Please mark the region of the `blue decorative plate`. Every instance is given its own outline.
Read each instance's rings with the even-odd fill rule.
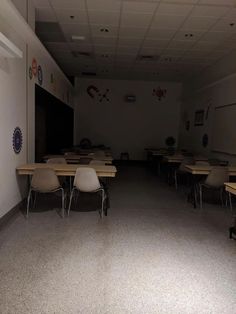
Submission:
[[[23,140],[23,138],[21,130],[19,127],[17,127],[14,129],[13,136],[13,149],[16,154],[19,154],[22,148]]]

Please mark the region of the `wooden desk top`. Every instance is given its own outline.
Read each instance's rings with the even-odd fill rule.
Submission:
[[[87,165],[65,164],[57,164],[37,163],[33,163],[31,164],[27,164],[17,167],[16,170],[19,175],[32,175],[34,170],[37,168],[49,168],[54,169],[57,175],[60,176],[74,176],[77,168],[84,167],[89,167],[95,169],[96,172],[99,177],[115,177],[117,170],[115,166],[109,165]]]
[[[208,175],[214,166],[196,165],[185,165],[186,171],[194,175]],[[229,175],[232,176],[236,176],[236,166],[230,166],[228,167],[227,167],[229,171]]]
[[[196,161],[206,161],[209,159],[206,157],[197,155],[193,156],[185,156],[181,154],[177,155],[177,154],[175,155],[168,155],[164,156],[164,161],[165,161],[169,163],[180,163],[185,159],[183,158],[188,158],[188,157],[192,158]]]
[[[84,155],[73,154],[63,155],[47,155],[42,158],[45,160],[52,158],[64,158],[69,162],[79,163],[79,160],[82,159],[89,158],[87,159],[97,160],[101,160],[106,162],[107,163],[111,164],[113,160],[114,159],[110,156],[103,156],[97,155],[93,153],[94,154]]]
[[[223,184],[225,184],[226,191],[227,191],[235,195],[236,195],[236,183],[231,182],[233,183],[228,182]]]

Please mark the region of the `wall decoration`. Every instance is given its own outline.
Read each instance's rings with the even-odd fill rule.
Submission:
[[[29,75],[30,81],[33,77],[32,68],[30,65],[29,70]]]
[[[190,122],[188,119],[185,123],[185,128],[188,132],[190,129]]]
[[[43,82],[43,72],[41,67],[39,64],[38,69],[38,81],[41,86]]]
[[[88,85],[87,91],[88,95],[92,98],[95,98],[95,95],[99,93],[99,92],[98,88],[92,85],[90,85],[89,87]]]
[[[125,96],[125,101],[128,102],[135,102],[136,100],[136,96],[131,94]]]
[[[108,94],[110,90],[108,89],[106,89],[106,91],[104,93],[100,92],[98,88],[92,85],[90,85],[89,87],[88,85],[87,91],[88,95],[92,98],[95,99],[95,97],[100,101],[98,102],[102,102],[104,100],[110,101],[109,96],[108,98]]]
[[[33,58],[32,63],[32,70],[33,76],[36,76],[38,71],[38,69],[37,62],[35,58]]]
[[[208,145],[208,135],[206,134],[204,134],[202,138],[202,143],[203,147],[207,147]]]
[[[204,123],[204,110],[197,110],[195,113],[194,125],[197,126],[202,126]]]
[[[14,129],[12,141],[13,141],[13,149],[16,154],[19,154],[22,148],[23,140],[23,138],[21,130],[19,127],[17,127]]]
[[[162,98],[166,97],[167,90],[166,89],[162,89],[161,87],[156,88],[158,89],[153,89],[152,95],[157,97],[160,102],[162,99]]]

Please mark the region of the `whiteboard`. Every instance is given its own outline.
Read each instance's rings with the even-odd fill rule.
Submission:
[[[236,154],[236,103],[232,104],[214,108],[215,109],[213,121],[212,140],[212,150],[225,153],[232,154]]]

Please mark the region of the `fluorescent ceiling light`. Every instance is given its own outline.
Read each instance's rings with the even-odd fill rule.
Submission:
[[[1,32],[0,33],[0,56],[7,58],[22,58],[23,56],[23,52],[13,43]]]
[[[85,40],[85,37],[83,36],[76,35],[72,35],[72,40],[74,41],[78,41],[76,40],[80,41]]]

